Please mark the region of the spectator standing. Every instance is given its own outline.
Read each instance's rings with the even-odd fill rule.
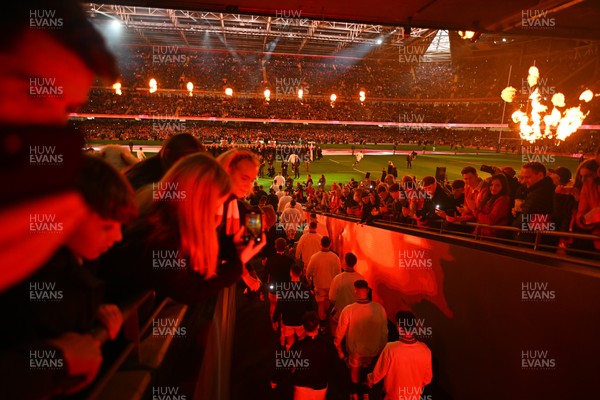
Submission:
[[[329,291],[333,278],[341,272],[341,263],[339,258],[335,253],[330,250],[331,244],[330,238],[326,236],[321,239],[321,250],[313,255],[310,259],[307,267],[306,274],[307,279],[312,282],[318,307],[318,311],[322,329],[326,326],[327,311],[329,310]]]
[[[364,394],[366,389],[361,382],[361,372],[372,365],[386,344],[388,336],[388,323],[385,310],[381,304],[371,301],[369,295],[370,289],[366,280],[357,280],[354,285],[357,301],[345,307],[340,315],[334,341],[339,357],[343,359],[346,357],[342,347],[342,341],[346,339],[347,362],[350,370],[352,385],[350,392],[351,398],[358,399],[360,394]]]
[[[294,388],[294,400],[325,400],[328,388],[328,384],[332,378],[333,367],[336,363],[336,352],[335,347],[330,340],[319,334],[319,322],[318,315],[314,312],[310,312],[304,315],[303,322],[303,326],[305,334],[305,338],[295,343],[290,349],[291,354],[301,354],[302,360],[306,360],[307,368],[294,368],[291,372],[292,376],[291,380]],[[274,389],[281,379],[283,374],[276,374],[271,384]]]
[[[297,204],[295,200],[290,200],[290,207],[283,210],[280,217],[280,221],[284,228],[287,236],[288,240],[294,241],[298,232],[299,227],[303,221],[303,216],[301,211],[296,208],[296,204]]]
[[[311,221],[308,225],[309,230],[302,235],[299,240],[296,249],[296,259],[299,259],[304,267],[307,266],[312,256],[313,255],[321,250],[321,240],[323,236],[317,232],[317,224],[315,221]]]
[[[336,332],[337,326],[341,312],[346,306],[353,303],[357,300],[354,288],[354,283],[359,280],[364,280],[364,277],[354,269],[357,262],[357,257],[351,252],[345,254],[343,272],[335,276],[331,284],[329,294],[329,299],[332,305],[331,320],[331,332]]]
[[[147,158],[144,152],[142,147],[139,147],[137,151],[136,155],[139,161],[142,161],[146,159]]]
[[[309,231],[309,227],[310,222],[316,222],[316,227],[317,231],[316,232],[320,234],[322,236],[329,236],[327,228],[325,224],[319,221],[318,221],[316,213],[311,213],[309,216],[309,224],[305,225],[304,233],[306,233]]]
[[[384,379],[385,400],[416,400],[420,399],[424,387],[432,381],[432,358],[430,349],[426,345],[415,338],[410,328],[416,326],[416,317],[410,312],[404,311],[396,314],[396,319],[400,336],[398,341],[386,344],[374,368],[373,372],[368,374],[367,379],[369,387]]]
[[[276,290],[277,286],[285,282],[290,282],[290,270],[295,261],[286,254],[287,242],[285,238],[277,238],[275,241],[275,254],[267,258],[265,264],[265,270],[267,277],[270,305],[270,317],[273,318],[273,315],[277,301]]]
[[[525,197],[516,216],[513,225],[523,230],[530,230],[528,229],[522,229],[528,227],[533,218],[539,222],[550,222],[551,216],[553,209],[553,196],[555,188],[551,178],[546,175],[546,169],[544,165],[538,162],[528,162],[522,166],[521,173],[526,188]],[[528,240],[533,239],[530,235],[520,235],[521,239]]]
[[[273,327],[276,331],[280,323],[281,327],[282,346],[285,342],[285,350],[289,350],[296,340],[303,340],[305,333],[302,323],[302,318],[306,312],[315,311],[316,305],[313,295],[305,284],[301,282],[302,268],[295,264],[290,267],[290,281],[275,284],[275,292],[277,301],[273,316]]]

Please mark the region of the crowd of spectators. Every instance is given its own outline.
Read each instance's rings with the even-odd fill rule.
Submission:
[[[359,127],[330,125],[278,124],[262,124],[257,128],[256,124],[246,123],[213,123],[159,118],[141,121],[122,119],[104,119],[77,121],[71,121],[71,125],[76,129],[82,131],[88,141],[106,140],[124,143],[143,140],[158,141],[167,139],[175,134],[183,132],[191,134],[206,144],[292,144],[299,145],[313,142],[320,145],[335,144],[345,144],[357,147],[361,145],[386,143],[415,145],[417,149],[431,150],[433,145],[442,146],[451,146],[456,151],[466,148],[494,149],[498,147],[498,131],[486,130],[465,130],[423,127],[407,128],[388,128],[364,126]],[[536,145],[545,147],[550,151],[566,154],[593,153],[600,143],[597,133],[579,130],[562,142],[558,142],[550,139],[538,141]],[[517,133],[506,130],[501,135],[505,139],[498,150],[513,153],[518,152],[520,144]]]
[[[0,365],[5,383],[0,386],[1,398],[45,398],[69,396],[91,386],[101,372],[115,373],[109,362],[119,360],[127,348],[143,348],[129,333],[156,316],[151,303],[129,320],[127,336],[121,329],[125,322],[121,307],[130,297],[151,292],[158,302],[168,297],[186,306],[187,338],[174,356],[186,372],[197,378],[202,360],[219,394],[229,389],[231,357],[234,337],[255,333],[262,323],[238,334],[235,302],[244,297],[266,303],[264,282],[274,286],[275,306],[265,325],[278,331],[282,351],[300,351],[310,358],[307,366],[288,370],[296,397],[325,398],[335,358],[344,359],[352,398],[383,379],[388,397],[403,390],[418,398],[432,378],[432,352],[403,326],[415,326],[415,316],[406,312],[396,315],[399,337],[391,337],[385,308],[373,301],[373,288],[352,269],[358,263],[353,253],[344,254],[343,265],[328,236],[320,236],[317,216],[311,216],[305,241],[301,208],[358,216],[367,225],[379,218],[401,218],[418,226],[432,226],[450,218],[500,225],[511,221],[507,208],[513,206],[512,222],[520,224],[523,241],[529,239],[537,223],[600,234],[598,157],[580,163],[571,186],[571,172],[558,168],[548,171],[539,163],[527,163],[519,175],[522,185],[515,184],[513,171],[495,168],[489,183],[477,177],[476,169],[463,169],[463,183],[452,182],[453,196],[446,194],[445,183],[426,176],[418,184],[412,177],[397,178],[392,164],[381,179],[328,185],[324,175],[299,185],[282,174],[275,176],[269,192],[251,188],[270,153],[263,146],[256,149],[261,154],[217,144],[211,156],[194,134],[151,133],[141,125],[130,133],[118,126],[111,131],[95,121],[99,136],[150,135],[166,140],[158,154],[128,166],[118,153],[82,154],[83,134],[66,126],[67,113],[83,104],[92,75],[113,83],[118,76],[116,65],[99,32],[87,21],[78,1],[66,1],[55,4],[64,29],[32,29],[30,15],[39,2],[18,2],[2,17],[6,43],[1,52],[10,67],[0,70],[6,89],[1,96],[0,118],[3,156],[2,239],[0,249],[5,267],[0,272],[0,308],[8,323],[1,333]],[[31,85],[31,76],[46,76],[50,70],[64,86],[63,96],[22,96],[22,88]],[[233,83],[246,79],[248,62],[224,60]],[[145,54],[122,70],[141,80],[150,72]],[[291,252],[297,257],[281,266],[272,265],[275,256]],[[260,212],[264,221],[257,233],[246,217]],[[298,147],[312,158],[320,158],[319,145]],[[209,398],[210,387],[201,386],[190,398]],[[165,70],[165,79],[182,79],[180,71]],[[279,390],[284,380],[276,373],[271,380],[272,387]],[[599,248],[600,241],[564,246]],[[203,320],[212,323],[209,335],[198,325]],[[224,66],[218,65],[205,76],[223,80],[214,71]],[[144,381],[150,375],[144,365]]]
[[[360,90],[366,90],[367,97],[376,98],[432,99],[441,98],[497,98],[507,82],[509,67],[513,66],[510,84],[521,91],[530,65],[536,65],[540,70],[544,85],[559,91],[569,91],[570,82],[564,83],[564,79],[582,62],[573,51],[561,51],[560,63],[558,57],[540,59],[526,53],[517,60],[502,57],[500,53],[495,53],[486,58],[458,59],[451,62],[430,62],[426,56],[419,62],[402,62],[402,60],[329,58],[210,52],[194,52],[175,46],[164,46],[141,47],[121,47],[118,51],[123,86],[129,88],[147,88],[149,79],[157,79],[160,88],[171,89],[184,89],[190,80],[198,90],[222,92],[226,87],[231,87],[235,92],[260,93],[268,87],[274,95],[280,94],[295,95],[301,87],[306,95],[329,95],[334,92],[339,96],[356,99]],[[590,81],[590,75],[578,74],[580,85],[592,85],[597,82]],[[416,47],[404,49],[409,52],[420,51]]]
[[[598,173],[598,151],[596,159],[583,160],[575,172],[565,167],[547,168],[540,162],[526,162],[519,172],[510,167],[483,166],[479,169],[487,175],[480,177],[477,169],[471,166],[461,169],[462,178],[449,182],[443,177],[426,176],[419,179],[409,175],[399,177],[392,163],[383,169],[381,177],[373,178],[368,173],[362,181],[333,182],[329,189],[322,185],[315,185],[311,182],[303,182],[294,189],[293,181],[287,183],[286,192],[309,210],[359,219],[361,224],[372,224],[377,221],[392,222],[422,228],[443,229],[448,232],[476,233],[483,236],[527,242],[533,242],[536,232],[548,231],[598,234],[597,223],[600,219],[600,177]],[[562,239],[546,236],[540,242],[548,248],[581,256],[576,250],[592,252],[582,256],[597,257],[600,241],[571,239]],[[512,230],[494,229],[494,226],[513,227]],[[485,224],[481,228],[467,223]]]
[[[271,98],[269,102],[262,98],[207,96],[190,96],[185,93],[156,93],[124,91],[122,95],[116,95],[112,90],[96,89],[91,92],[88,103],[83,107],[82,112],[100,114],[153,115],[184,117],[184,116],[277,119],[395,122],[421,123],[427,122],[450,123],[501,123],[503,108],[501,102],[422,103],[414,103],[383,101],[367,101],[363,103],[356,101],[336,101],[334,105],[328,100],[307,97],[301,101],[297,99],[279,99]]]

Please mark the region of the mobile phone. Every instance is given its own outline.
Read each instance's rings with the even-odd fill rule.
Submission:
[[[440,205],[438,203],[435,207],[436,210],[439,210],[440,209]]]
[[[245,231],[243,237],[244,243],[249,243],[252,239],[256,243],[260,243],[262,239],[262,222],[261,213],[251,212],[245,215]]]

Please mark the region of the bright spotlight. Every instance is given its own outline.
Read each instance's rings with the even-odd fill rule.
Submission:
[[[383,43],[383,39],[382,38],[378,38],[376,41],[377,44],[379,45]]]
[[[117,19],[113,19],[110,24],[112,29],[120,29],[122,26],[121,22]]]

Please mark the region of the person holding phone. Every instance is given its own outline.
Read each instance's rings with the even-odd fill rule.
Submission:
[[[141,291],[149,289],[157,291],[158,295],[168,297],[188,305],[202,303],[236,281],[242,273],[242,266],[262,249],[263,243],[257,245],[253,242],[242,245],[242,229],[227,238],[218,238],[217,231],[220,221],[216,216],[231,193],[231,181],[226,171],[210,155],[195,153],[180,159],[155,186],[146,189],[151,198],[140,211],[140,217],[125,231],[124,240],[103,257],[101,270],[110,282],[115,293],[130,293],[136,289]],[[178,265],[180,268],[167,268],[160,265]]]

